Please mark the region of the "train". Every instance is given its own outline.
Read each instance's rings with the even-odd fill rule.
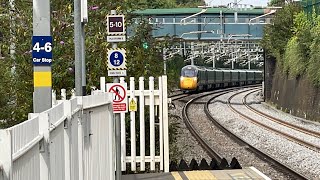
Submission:
[[[263,79],[263,75],[262,71],[258,70],[248,70],[240,69],[236,70],[224,69],[216,69],[212,68],[193,65],[188,65],[181,68],[180,85],[180,89],[184,92],[199,91],[203,91],[218,88],[223,88],[236,86],[240,86],[256,84],[262,83]]]

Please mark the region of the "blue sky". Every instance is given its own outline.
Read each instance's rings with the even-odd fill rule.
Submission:
[[[255,6],[266,6],[269,1],[270,0],[238,0],[238,3],[241,4],[249,4]],[[234,0],[205,0],[207,4],[212,5],[225,5],[229,3],[234,2]]]

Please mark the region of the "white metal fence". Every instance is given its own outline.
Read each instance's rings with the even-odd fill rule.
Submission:
[[[129,88],[127,93],[130,98],[136,97],[138,101],[137,112],[133,111],[127,113],[120,113],[121,121],[121,167],[122,171],[126,171],[127,167],[126,168],[127,162],[131,164],[130,171],[138,171],[136,170],[145,171],[146,169],[146,162],[149,166],[148,170],[155,171],[156,169],[156,163],[158,163],[159,170],[166,172],[169,172],[169,155],[168,110],[167,83],[167,76],[163,76],[158,78],[158,86],[155,90],[154,77],[149,77],[148,89],[145,88],[145,82],[144,77],[139,77],[139,88],[135,90],[135,82],[133,77],[130,77]],[[126,145],[127,139],[130,139],[130,156],[127,155],[127,149]],[[100,90],[105,91],[105,83],[102,79]],[[130,116],[130,125],[126,124],[126,117]],[[130,132],[126,132],[126,125],[130,127]],[[120,78],[120,83],[124,83],[124,78]],[[146,142],[150,141],[148,145],[149,149],[146,149]],[[159,137],[159,143],[156,143],[156,136]],[[149,137],[146,136],[146,132],[149,131]],[[156,144],[160,145],[156,149]],[[139,136],[139,140],[135,138]],[[149,154],[145,154],[147,150]],[[148,116],[146,111],[149,111]],[[137,142],[139,145],[137,148]],[[137,153],[138,149],[140,153]],[[147,130],[146,127],[150,128]]]
[[[94,179],[97,180],[114,179],[114,163],[113,148],[114,144],[113,121],[113,116],[111,103],[112,94],[108,93],[101,93],[84,97],[77,97],[70,100],[64,100],[60,101],[52,108],[44,112],[36,114],[30,114],[29,120],[7,129],[0,130],[0,180],[90,180]]]
[[[35,114],[29,114],[29,119],[22,123],[7,129],[0,130],[0,180],[96,180],[114,179],[115,174],[114,147],[114,122],[111,103],[113,98],[111,93],[104,93],[94,92],[94,95],[83,97],[76,97],[70,100],[60,100],[50,109],[44,112]],[[131,164],[131,170],[136,171],[138,166],[140,171],[146,171],[146,163],[151,171],[156,170],[156,163],[160,164],[158,169],[169,173],[169,152],[168,119],[167,77],[163,76],[158,79],[158,88],[155,90],[154,80],[153,76],[149,78],[149,89],[145,89],[143,76],[139,78],[139,89],[135,90],[135,85],[134,78],[130,78],[130,88],[128,92],[129,97],[137,97],[138,101],[138,112],[133,111],[127,114],[121,112],[121,150],[122,170],[125,171],[127,162]],[[126,156],[126,139],[130,139],[130,156]],[[125,118],[130,115],[130,132],[126,132],[126,125]],[[139,140],[136,140],[137,132],[139,132]],[[150,137],[145,136],[147,131],[149,131]],[[159,142],[156,144],[156,137],[159,137]],[[124,78],[120,78],[120,82],[124,82]],[[104,83],[101,88],[105,88]],[[139,148],[136,143],[140,143]],[[149,142],[147,146],[144,143]],[[136,123],[139,125],[137,129]]]

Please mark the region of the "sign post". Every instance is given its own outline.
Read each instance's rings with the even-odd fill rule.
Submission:
[[[52,107],[52,75],[51,71],[52,57],[52,38],[50,30],[50,0],[33,0],[33,26],[32,49],[32,58],[34,74],[34,82],[33,105],[33,109],[34,113],[39,113],[48,109]]]
[[[119,87],[117,92],[117,86],[115,86],[111,89],[115,94],[115,98],[119,98],[123,100],[128,101],[125,94],[125,99],[122,93],[121,95],[121,90],[120,86],[123,87],[119,83],[119,76],[126,76],[125,49],[118,49],[117,42],[122,42],[126,40],[125,33],[126,35],[125,20],[124,15],[117,15],[115,10],[111,10],[111,15],[107,15],[107,28],[108,36],[107,41],[112,43],[112,49],[108,51],[108,76],[115,76],[113,82],[118,83]],[[121,171],[121,131],[120,114],[116,112],[115,117],[115,129],[116,135],[115,139],[116,143],[116,180],[120,180],[122,172]],[[123,105],[117,105],[119,106],[114,106],[114,110],[121,112]],[[125,112],[127,112],[127,103]],[[116,101],[118,100],[113,100]]]

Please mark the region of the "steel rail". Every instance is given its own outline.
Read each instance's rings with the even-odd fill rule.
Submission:
[[[222,95],[223,94],[216,96],[215,96],[208,100],[208,102],[204,105],[204,109],[207,116],[214,124],[236,142],[240,145],[244,145],[248,147],[248,151],[249,150],[255,154],[263,160],[264,160],[278,167],[283,171],[286,172],[296,179],[308,179],[308,177],[307,177],[302,174],[298,172],[297,172],[289,167],[285,166],[284,164],[272,157],[268,154],[262,151],[248,143],[243,139],[239,137],[232,132],[222,124],[216,119],[213,116],[209,110],[209,104],[216,98]]]
[[[210,93],[211,94],[201,95],[196,97],[188,101],[183,108],[182,113],[183,120],[188,129],[201,146],[207,153],[210,157],[211,158],[216,159],[220,164],[223,158],[217,151],[210,147],[210,145],[206,142],[202,138],[199,133],[195,130],[195,128],[192,124],[188,116],[187,111],[187,110],[189,107],[194,101],[203,97],[212,94]],[[216,92],[211,93],[214,94],[218,92]]]
[[[292,124],[278,118],[272,116],[268,114],[262,112],[257,109],[254,108],[247,103],[247,98],[249,95],[254,93],[258,91],[258,90],[254,91],[253,91],[244,96],[243,101],[244,105],[249,109],[257,114],[258,114],[274,122],[278,123],[282,125],[296,130],[309,135],[312,136],[317,137],[315,138],[320,138],[320,132],[315,131],[298,126],[299,125]]]
[[[208,145],[208,143],[203,140],[200,135],[195,129],[190,120],[188,117],[187,110],[190,105],[196,101],[196,100],[209,95],[216,94],[220,93],[221,95],[224,94],[225,94],[231,91],[237,90],[241,88],[244,88],[244,86],[243,87],[241,87],[229,88],[228,90],[224,89],[214,91],[214,92],[201,95],[198,96],[193,98],[186,103],[182,110],[182,117],[185,124],[191,133],[201,146],[207,153],[210,157],[216,159],[220,163],[223,158],[223,157],[216,152],[216,150],[215,150]],[[258,85],[251,85],[249,86],[245,86],[245,87],[255,87]]]
[[[253,118],[250,117],[239,111],[231,105],[231,99],[232,99],[236,96],[247,91],[244,91],[234,94],[228,98],[228,105],[231,109],[233,111],[241,116],[246,119],[250,121],[255,124],[265,128],[276,133],[277,134],[284,136],[285,138],[292,141],[309,148],[313,150],[320,151],[320,146],[316,145],[293,136],[287,133],[286,133],[264,124],[258,121]],[[250,91],[249,89],[248,91]]]

